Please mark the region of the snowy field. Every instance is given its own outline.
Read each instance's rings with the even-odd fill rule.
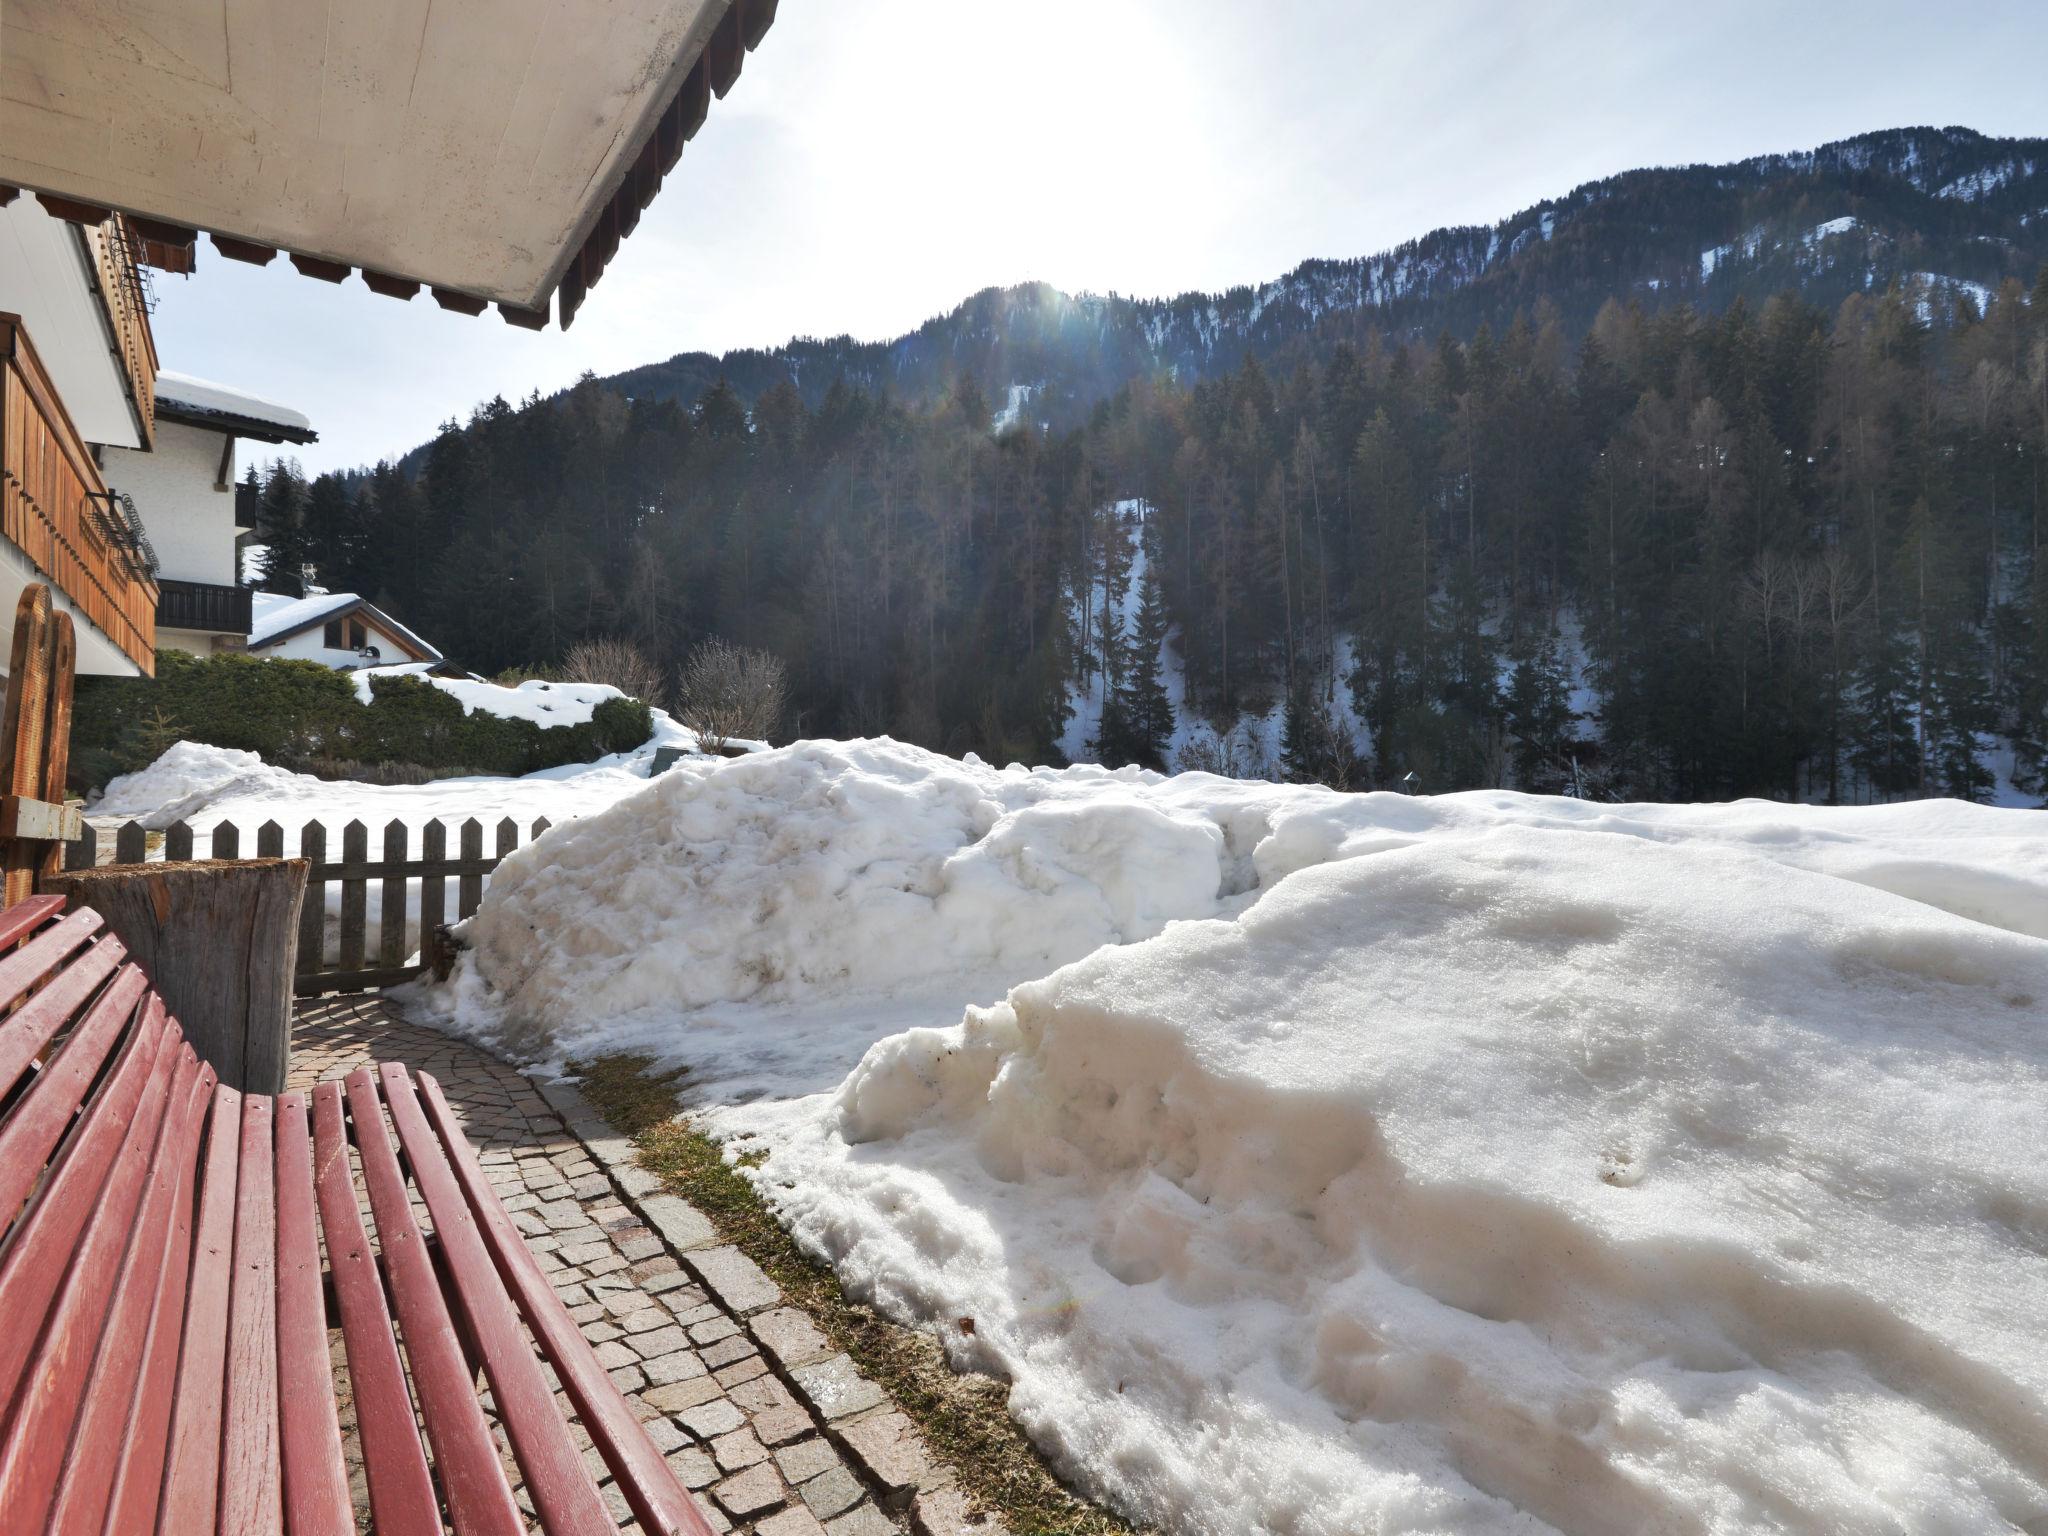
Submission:
[[[423,999],[447,1024],[532,1063],[629,1048],[684,1066],[709,1127],[767,1155],[753,1176],[801,1241],[889,1314],[933,1327],[957,1363],[1007,1379],[1014,1414],[1069,1478],[1134,1518],[1179,1533],[2048,1531],[2048,825],[2040,813],[1941,803],[1833,810],[1775,804],[1608,806],[1491,792],[1418,799],[1101,769],[999,770],[885,742],[808,743],[731,762],[691,762],[559,828],[500,868],[454,980]]]

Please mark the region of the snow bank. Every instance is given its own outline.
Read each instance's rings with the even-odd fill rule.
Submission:
[[[1101,950],[948,1027],[884,1039],[830,1099],[753,1113],[772,1150],[758,1183],[800,1240],[892,1315],[936,1322],[956,1363],[1009,1379],[1012,1411],[1066,1473],[1140,1521],[1189,1532],[2034,1530],[2048,1515],[2048,1140],[2048,945],[1748,852],[1572,831],[1496,827],[1294,873],[1236,919],[1177,924],[1145,943]]]
[[[1001,770],[875,741],[811,742],[733,762],[691,762],[507,860],[466,932],[473,949],[431,1002],[455,1026],[525,1060],[636,1048],[688,1067],[709,1126],[765,1151],[757,1182],[802,1242],[892,1315],[933,1325],[960,1364],[1007,1378],[1015,1414],[1069,1476],[1141,1521],[1192,1532],[2008,1530],[2048,1523],[2048,826],[2039,814],[1948,803],[1834,810],[1776,804],[1604,806],[1493,791],[1423,799],[1095,768]]]
[[[150,830],[163,830],[221,799],[265,799],[290,792],[293,782],[303,777],[268,765],[254,752],[180,741],[144,769],[112,779],[90,809],[95,819],[139,820]]]
[[[531,678],[510,686],[475,678],[430,675],[431,663],[402,663],[355,669],[351,675],[358,697],[365,705],[372,701],[374,680],[381,677],[414,676],[458,699],[466,715],[481,712],[508,719],[525,719],[543,727],[583,724],[590,720],[597,706],[608,699],[627,697],[621,690],[606,684],[555,682]],[[659,744],[697,750],[696,737],[659,709],[653,710]]]

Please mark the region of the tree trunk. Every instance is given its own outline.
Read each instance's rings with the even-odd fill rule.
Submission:
[[[213,1066],[222,1084],[247,1092],[274,1094],[284,1091],[288,1066],[290,1017],[297,932],[310,866],[304,859],[268,859],[111,865],[47,876],[41,888],[99,912],[152,982],[201,1059]]]

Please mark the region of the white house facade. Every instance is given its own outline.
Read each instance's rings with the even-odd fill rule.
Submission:
[[[441,651],[355,593],[321,593],[299,598],[266,593],[253,594],[252,622],[246,647],[250,655],[311,661],[343,671],[411,662],[437,663],[443,660]]]

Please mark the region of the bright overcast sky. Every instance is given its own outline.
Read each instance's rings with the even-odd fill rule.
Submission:
[[[495,392],[513,398],[687,351],[775,345],[794,334],[894,336],[985,286],[1039,278],[1063,287],[1149,296],[1270,279],[1306,258],[1364,255],[1445,224],[1490,222],[1591,178],[1644,165],[1730,160],[1898,125],[1960,124],[1998,135],[2048,135],[2048,4],[1739,3],[1699,4],[1376,3],[1322,0],[784,0],[778,18],[566,333],[517,331],[490,312],[475,319],[298,276],[283,259],[261,270],[219,258],[204,242],[194,278],[159,277],[158,344],[164,366],[281,399],[308,412],[322,440],[301,454],[309,470],[358,464],[406,450]]]

